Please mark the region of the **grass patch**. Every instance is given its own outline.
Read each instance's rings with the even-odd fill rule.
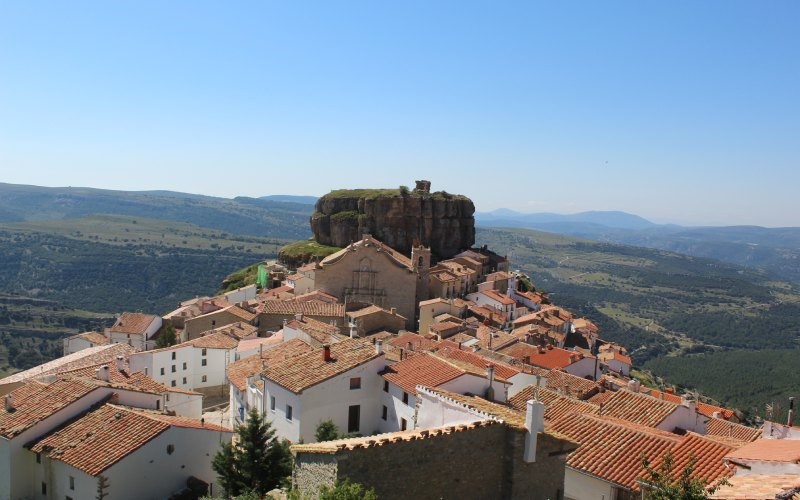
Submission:
[[[279,254],[281,258],[310,260],[315,257],[324,258],[342,249],[337,247],[322,245],[313,240],[306,240],[289,244],[280,249]]]

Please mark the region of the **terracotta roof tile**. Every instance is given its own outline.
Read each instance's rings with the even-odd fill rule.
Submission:
[[[730,477],[732,473],[722,460],[724,456],[736,448],[736,446],[705,437],[689,431],[686,437],[677,445],[671,449],[673,463],[671,476],[673,480],[678,480],[683,470],[689,465],[690,461],[694,460],[692,477],[700,480],[711,486],[724,477]],[[651,468],[658,470],[663,461],[663,456],[652,461]]]
[[[109,341],[103,333],[95,332],[87,332],[75,335],[68,338],[79,338],[98,345],[105,345],[109,343]]]
[[[383,308],[376,305],[371,305],[355,311],[347,312],[347,316],[353,319],[359,318],[373,314],[379,314],[392,315],[391,311]],[[407,319],[402,316],[396,313],[394,315],[404,320]]]
[[[639,486],[635,480],[644,474],[641,464],[642,456],[652,461],[664,455],[668,450],[681,441],[681,437],[641,426],[636,426],[623,421],[590,415],[571,413],[547,426],[580,443],[577,450],[568,455],[566,465],[571,468],[626,488],[638,491]]]
[[[545,406],[545,420],[557,420],[570,413],[595,414],[599,414],[599,406],[561,394],[551,389],[543,388],[539,390],[539,399]],[[535,386],[531,385],[520,391],[509,399],[509,404],[517,410],[525,412],[528,400],[534,399]]]
[[[785,475],[770,475],[734,476],[728,479],[729,485],[721,486],[710,498],[717,500],[775,500],[781,493],[786,495],[780,498],[787,500],[800,500],[800,493],[789,493],[800,488],[800,476],[793,474]]]
[[[731,422],[721,419],[712,417],[706,424],[706,431],[708,435],[733,438],[741,441],[750,442],[760,438],[762,433],[761,429],[750,427],[736,423]]]
[[[267,346],[273,344],[278,344],[282,343],[284,339],[283,334],[283,330],[281,330],[269,337],[259,337],[240,341],[237,347],[237,353],[258,349],[259,349],[261,345]]]
[[[110,329],[110,331],[115,333],[134,334],[144,334],[151,324],[159,318],[155,315],[139,313],[123,312]]]
[[[375,348],[369,339],[346,339],[331,345],[331,361],[324,361],[321,349],[297,356],[293,359],[267,366],[261,373],[269,380],[295,393],[299,393],[308,388],[384,355],[377,353]]]
[[[292,300],[296,302],[303,302],[314,301],[330,303],[337,303],[340,301],[336,297],[318,290],[314,290],[304,294],[296,295]]]
[[[339,327],[304,316],[301,320],[293,319],[289,320],[285,325],[289,328],[302,331],[309,335],[314,340],[321,344],[326,344],[334,342],[339,339]]]
[[[401,388],[411,394],[416,394],[416,386],[436,387],[463,375],[466,371],[431,355],[426,353],[421,353],[386,367],[381,374],[385,379]]]
[[[342,318],[345,314],[345,308],[343,304],[327,302],[315,300],[309,300],[293,301],[267,301],[261,304],[258,311],[263,314],[284,315],[290,315],[301,314],[311,316],[316,316],[335,317]]]
[[[183,390],[176,387],[169,387],[158,382],[141,372],[130,373],[128,369],[128,364],[125,362],[121,371],[117,368],[116,363],[105,363],[76,369],[59,374],[60,377],[78,377],[95,384],[103,386],[107,384],[97,378],[97,374],[96,370],[104,366],[108,366],[109,382],[109,386],[156,394],[163,394],[166,392],[178,392],[186,394],[190,394],[199,395],[200,393],[192,391]]]
[[[412,344],[412,351],[427,351],[432,350],[436,347],[437,342],[412,332],[404,332],[388,340],[388,344],[393,347],[407,349],[409,343]]]
[[[656,399],[647,395],[622,389],[618,391],[602,405],[601,415],[612,417],[655,428],[668,416],[674,412],[678,405],[671,402]]]
[[[502,379],[508,379],[520,373],[520,371],[508,365],[484,358],[478,354],[452,348],[444,343],[440,343],[439,348],[435,351],[438,356],[471,364],[476,369],[483,370],[484,374],[487,363],[492,363],[495,367],[495,375]]]
[[[514,300],[507,296],[500,294],[493,290],[488,290],[480,292],[481,294],[501,304],[506,305],[512,305],[516,303]]]
[[[112,404],[104,404],[74,420],[56,431],[33,443],[30,448],[33,452],[44,453],[52,459],[61,461],[93,476],[98,475],[172,426],[232,432],[228,429],[212,425],[203,426],[199,422],[179,417],[170,417]]]
[[[219,333],[223,333],[238,339],[244,339],[245,337],[249,337],[256,334],[259,328],[246,322],[236,322],[203,332],[199,335],[204,336]]]
[[[734,411],[699,401],[696,403],[697,411],[703,415],[709,417],[713,417],[715,412],[719,412],[723,419],[727,420],[736,415]],[[656,398],[680,404],[682,398],[676,394],[643,387],[640,392],[648,394]]]
[[[24,371],[16,373],[0,380],[0,385],[22,381],[34,378],[48,377],[79,368],[114,362],[117,356],[121,355],[126,359],[136,350],[127,344],[116,343],[97,346],[81,350]]]
[[[599,391],[600,387],[598,383],[591,380],[576,376],[554,368],[545,374],[547,381],[546,387],[571,396],[581,400],[586,400]]]
[[[12,399],[14,410],[9,413],[4,404],[0,409],[0,436],[10,439],[35,425],[39,422],[70,405],[98,388],[98,386],[81,380],[58,380],[48,384],[36,382],[29,382],[10,393]]]
[[[555,347],[549,346],[546,348],[541,348],[520,342],[518,342],[499,350],[499,352],[520,360],[528,359],[529,364],[549,369],[555,369],[564,368],[584,357],[582,354]]]
[[[778,462],[783,463],[800,464],[800,440],[782,439],[758,439],[754,441],[746,444],[734,451],[728,454],[726,458],[732,461],[737,462],[741,460]]]
[[[226,372],[229,382],[235,386],[239,391],[244,391],[247,384],[247,378],[260,372],[265,365],[279,364],[291,360],[308,353],[313,352],[319,352],[301,340],[296,339],[284,342],[272,348],[262,351],[260,357],[258,354],[233,362],[226,367]]]

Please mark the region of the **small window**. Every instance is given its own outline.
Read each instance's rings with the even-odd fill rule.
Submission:
[[[170,455],[174,452],[175,448],[176,447],[172,444],[168,444],[166,450],[167,454]]]
[[[389,391],[389,382],[384,380],[383,391],[388,393]]]
[[[293,414],[293,410],[291,405],[287,405],[286,408],[286,416],[287,420],[292,420]]]
[[[174,380],[171,381],[171,386],[174,387],[176,387],[176,381]]]
[[[388,417],[388,409],[385,405],[383,406],[382,407],[382,420],[386,421]]]
[[[36,463],[40,464],[41,462],[41,453],[36,453]]]
[[[401,431],[403,431],[407,430],[407,423],[406,419],[402,418],[401,419]]]
[[[409,397],[408,393],[405,392],[404,391],[402,400],[404,404],[408,405],[409,403]]]
[[[171,358],[172,360],[176,360],[176,353],[174,350],[171,354]]]
[[[160,405],[161,401],[160,400],[156,400],[156,410],[160,410]]]
[[[182,368],[183,370],[187,370],[187,363],[185,362],[182,363]]]
[[[171,372],[174,373],[176,372],[176,365],[172,365],[171,368]]]
[[[271,396],[270,399],[270,410],[274,412],[276,408],[276,400],[274,396]]]
[[[361,378],[359,377],[352,377],[354,378],[350,378],[350,390],[354,390],[362,388],[361,387]]]
[[[201,365],[204,366],[208,365],[207,364],[207,359],[202,359],[201,361]]]
[[[207,354],[207,348],[202,348],[201,354],[203,355],[201,356],[206,356]]]
[[[185,385],[187,384],[187,379],[188,378],[184,377],[182,379],[182,384]]]
[[[69,488],[70,490],[74,490],[75,488],[75,480],[73,476],[70,476],[69,479]]]
[[[207,376],[205,375],[202,376],[202,381],[203,383],[207,382]]]
[[[170,400],[170,395],[168,392],[166,395],[166,401],[169,402]]]
[[[217,321],[213,320],[211,322],[212,327],[215,326],[216,322]]]
[[[165,369],[163,366],[160,370],[160,374],[163,375],[165,375]]]
[[[41,485],[41,493],[42,495],[46,495],[47,493],[47,484],[44,482],[42,482]]]

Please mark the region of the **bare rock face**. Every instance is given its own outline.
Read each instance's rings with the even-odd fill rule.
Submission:
[[[430,183],[426,181],[417,181],[417,188],[412,191],[404,189],[346,190],[333,191],[318,200],[315,212],[311,218],[311,227],[316,241],[321,244],[342,247],[360,239],[363,234],[369,234],[402,253],[409,255],[414,242],[430,247],[433,255],[437,260],[448,258],[474,245],[475,239],[474,216],[474,204],[468,197],[441,192],[429,193]]]

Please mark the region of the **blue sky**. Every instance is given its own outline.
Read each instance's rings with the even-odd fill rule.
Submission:
[[[471,195],[480,211],[506,207],[522,211],[627,210],[663,223],[800,225],[800,154],[800,29],[800,1],[549,2],[379,2],[27,1],[0,1],[0,181],[55,186],[71,185],[119,189],[168,189],[221,196],[280,194],[320,194],[340,187],[393,187],[427,177],[436,188]]]

